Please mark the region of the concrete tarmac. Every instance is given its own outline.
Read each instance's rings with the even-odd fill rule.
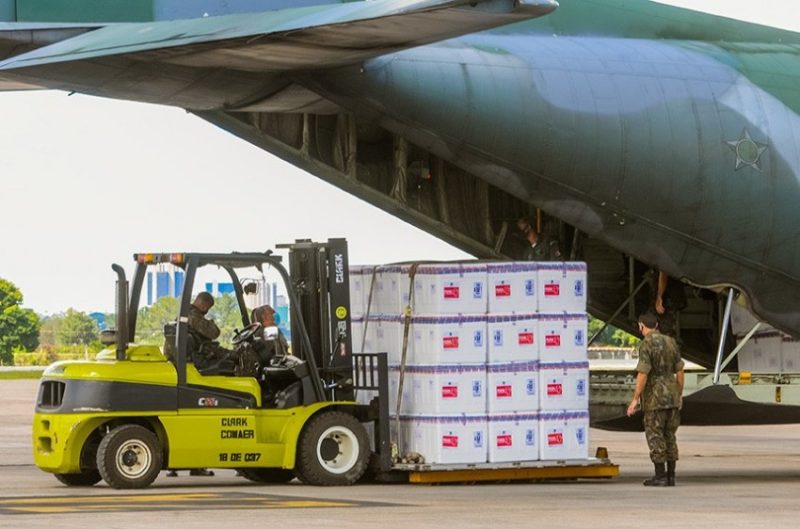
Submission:
[[[177,528],[318,527],[354,528],[397,527],[420,528],[587,528],[685,528],[711,525],[728,529],[761,527],[792,528],[800,527],[800,426],[686,427],[679,430],[678,486],[671,488],[646,488],[640,482],[652,472],[643,434],[591,430],[592,453],[597,446],[607,446],[612,461],[620,466],[621,477],[610,480],[565,482],[464,485],[362,485],[338,488],[311,487],[295,482],[285,485],[258,485],[235,476],[232,471],[218,471],[215,477],[190,477],[183,471],[178,478],[167,478],[163,472],[151,487],[142,491],[118,491],[101,484],[88,488],[68,488],[34,466],[29,435],[37,384],[36,380],[1,380],[0,399],[5,409],[0,448],[0,528],[136,528],[173,527]],[[43,499],[53,502],[44,508],[20,509],[26,505],[41,505]]]

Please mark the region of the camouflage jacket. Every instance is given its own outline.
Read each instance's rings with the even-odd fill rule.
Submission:
[[[558,246],[558,241],[552,239],[542,234],[541,233],[535,246],[529,246],[525,252],[524,259],[530,261],[558,261],[562,259],[561,253]]]
[[[193,305],[191,305],[188,314],[188,323],[190,331],[201,338],[209,341],[217,339],[220,334],[220,330],[212,320],[206,319],[203,313]]]
[[[677,343],[673,338],[662,334],[657,331],[653,331],[643,339],[639,347],[639,358],[636,371],[648,375],[646,384],[641,399],[643,412],[649,411],[679,407],[680,396],[675,374],[682,370],[684,366]]]

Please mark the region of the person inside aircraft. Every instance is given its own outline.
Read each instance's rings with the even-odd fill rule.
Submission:
[[[653,308],[659,319],[659,331],[678,340],[677,318],[679,311],[683,310],[686,306],[687,302],[683,284],[679,281],[668,276],[665,272],[658,270],[655,275],[655,282]]]
[[[558,245],[558,241],[549,237],[543,233],[538,233],[533,227],[527,218],[523,217],[517,220],[517,226],[519,231],[527,242],[529,246],[525,251],[523,256],[524,260],[533,261],[558,261],[562,259],[562,255]]]

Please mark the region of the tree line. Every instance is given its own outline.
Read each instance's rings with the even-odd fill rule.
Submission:
[[[46,316],[40,316],[30,309],[22,307],[23,296],[20,290],[8,280],[0,279],[0,365],[29,364],[46,364],[61,358],[76,358],[92,356],[105,347],[99,342],[100,327],[98,320],[104,321],[106,328],[114,328],[116,324],[115,313],[103,313],[97,319],[84,312],[70,308],[62,313]],[[163,329],[166,324],[174,321],[178,312],[178,299],[165,297],[148,307],[141,308],[138,312],[136,342],[159,345],[164,341]],[[233,295],[225,295],[218,298],[209,315],[220,327],[222,339],[230,340],[236,330],[243,327],[237,302]]]

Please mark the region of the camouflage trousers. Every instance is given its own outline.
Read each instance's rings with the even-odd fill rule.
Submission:
[[[680,424],[680,411],[676,408],[662,409],[644,412],[644,426],[647,443],[650,450],[650,458],[653,463],[663,463],[667,461],[677,461],[679,456],[676,438],[676,432]]]
[[[241,347],[234,350],[227,349],[214,342],[209,342],[202,345],[199,351],[193,355],[195,365],[202,374],[217,375],[253,377],[258,376],[258,356],[252,347]]]
[[[257,354],[252,347],[244,347],[234,351],[234,359],[235,363],[234,372],[235,376],[252,377],[257,377],[258,373],[258,367],[259,359]]]

